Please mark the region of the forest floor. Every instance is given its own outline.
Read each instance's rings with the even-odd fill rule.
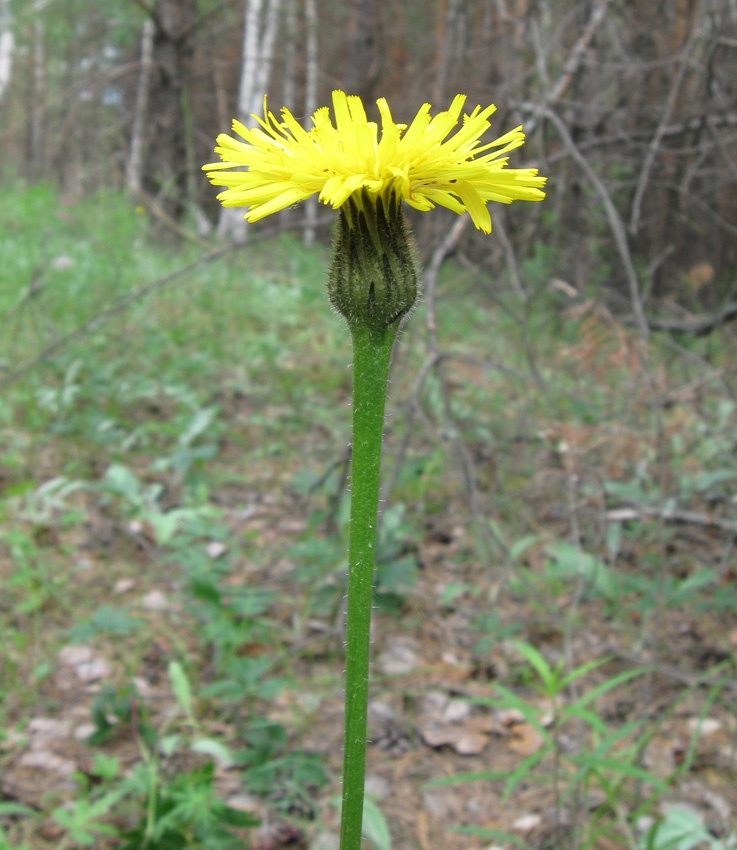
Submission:
[[[117,300],[201,257],[201,248],[161,247],[147,236],[148,221],[119,197],[64,204],[49,190],[19,193],[0,214],[10,247],[0,272],[0,382],[72,333],[70,340],[2,387],[0,405],[0,850],[93,848],[337,848],[342,734],[343,618],[351,389],[347,332],[325,306],[322,284],[327,253],[285,237],[201,264],[75,335],[75,330]],[[483,277],[448,263],[438,285],[438,339],[446,355],[440,369],[428,368],[424,307],[405,331],[394,359],[386,430],[384,480],[389,489],[380,529],[369,719],[367,839],[377,850],[527,848],[532,850],[726,848],[737,838],[737,581],[735,339],[728,327],[703,339],[639,339],[592,295],[568,301],[548,285],[556,263],[543,252],[529,281],[530,304],[499,295]],[[38,232],[39,208],[59,207],[50,232]]]

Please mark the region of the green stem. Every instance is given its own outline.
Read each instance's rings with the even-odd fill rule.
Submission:
[[[346,631],[345,732],[340,850],[360,850],[361,842],[364,790],[367,726],[370,626],[373,589],[374,551],[379,492],[382,434],[389,365],[392,348],[397,332],[398,323],[384,331],[356,324],[351,328],[353,343],[353,427],[350,528]]]

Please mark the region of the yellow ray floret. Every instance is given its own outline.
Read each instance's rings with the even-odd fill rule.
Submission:
[[[213,185],[227,187],[218,196],[224,207],[248,207],[245,217],[251,223],[317,194],[322,202],[338,209],[355,193],[366,190],[370,196],[397,196],[418,210],[428,210],[438,204],[460,214],[467,210],[477,228],[488,233],[492,228],[487,206],[488,201],[510,203],[514,200],[541,201],[545,196],[542,188],[547,180],[534,169],[507,169],[508,152],[523,145],[525,137],[521,126],[490,142],[480,143],[496,106],[477,107],[458,124],[466,98],[462,94],[455,97],[449,109],[431,117],[429,104],[424,104],[409,125],[395,123],[385,98],[377,101],[381,122],[381,138],[376,123],[368,121],[360,98],[333,91],[334,125],[327,107],[319,108],[312,117],[312,128],[306,132],[287,109],[281,109],[281,122],[264,106],[264,117],[253,116],[257,124],[251,129],[234,119],[233,130],[243,141],[219,134],[215,151],[223,161],[202,166]]]

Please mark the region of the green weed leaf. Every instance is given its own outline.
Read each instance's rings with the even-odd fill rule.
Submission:
[[[189,720],[194,720],[194,713],[192,695],[190,684],[182,665],[176,661],[171,661],[168,666],[168,674],[174,695],[179,705]]]
[[[235,762],[234,756],[226,745],[216,739],[210,738],[202,738],[195,741],[191,746],[192,751],[205,755],[211,756],[221,767],[226,768],[231,767]]]
[[[363,836],[378,850],[391,850],[391,838],[387,820],[377,805],[367,796],[364,800],[362,830]]]

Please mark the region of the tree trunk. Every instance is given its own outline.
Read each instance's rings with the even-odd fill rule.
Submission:
[[[270,0],[266,10],[262,38],[258,57],[256,87],[252,94],[252,99],[248,113],[248,117],[253,113],[258,113],[262,110],[263,99],[267,92],[272,73],[275,41],[279,20],[280,0]]]
[[[304,8],[306,23],[306,70],[305,93],[305,110],[308,123],[317,108],[319,79],[319,64],[318,23],[317,4],[316,0],[305,0]],[[318,206],[318,198],[312,197],[305,202],[306,225],[303,232],[304,245],[309,246],[314,243],[316,235],[315,223],[317,218]]]
[[[437,40],[438,46],[437,53],[438,59],[432,95],[433,103],[436,108],[446,108],[442,106],[446,98],[449,79],[451,68],[462,62],[463,56],[458,54],[459,28],[461,18],[463,14],[464,0],[448,0],[438,22],[439,27]]]
[[[284,62],[282,104],[294,114],[296,108],[297,66],[297,5],[296,0],[285,0],[284,21],[285,32],[284,43]]]
[[[381,30],[381,3],[376,0],[357,0],[351,5],[352,11],[348,29],[348,55],[344,83],[347,93],[361,96],[364,102],[372,100],[375,86],[380,73],[383,55],[378,49]]]
[[[148,130],[148,138],[153,141],[148,155],[143,160],[143,186],[150,194],[155,195],[163,210],[174,219],[179,219],[187,210],[191,182],[188,173],[188,163],[192,160],[189,142],[192,134],[191,121],[187,111],[189,85],[193,75],[194,43],[197,17],[196,0],[158,0],[151,15],[154,24],[152,73],[149,116],[145,124]]]
[[[134,192],[138,192],[142,189],[144,145],[145,141],[146,119],[153,61],[154,22],[148,17],[143,24],[141,40],[141,64],[137,90],[130,149],[126,170],[126,181],[130,189]]]
[[[1,110],[4,95],[10,81],[12,69],[12,63],[14,48],[14,37],[12,29],[12,20],[10,6],[10,0],[0,0],[0,108]]]
[[[266,7],[263,11],[263,0],[246,0],[246,5],[241,74],[237,110],[238,119],[247,127],[252,127],[256,124],[251,114],[261,114],[263,107],[263,99],[266,94],[272,70],[274,46],[278,24],[280,0],[268,0]],[[243,217],[243,211],[237,208],[222,208],[216,233],[220,239],[230,237],[237,242],[245,241],[247,233],[247,223]]]
[[[34,20],[33,41],[33,102],[31,112],[30,144],[31,174],[34,179],[40,178],[43,173],[45,145],[43,129],[45,105],[46,73],[46,63],[44,37],[44,28],[41,18],[37,15]]]

